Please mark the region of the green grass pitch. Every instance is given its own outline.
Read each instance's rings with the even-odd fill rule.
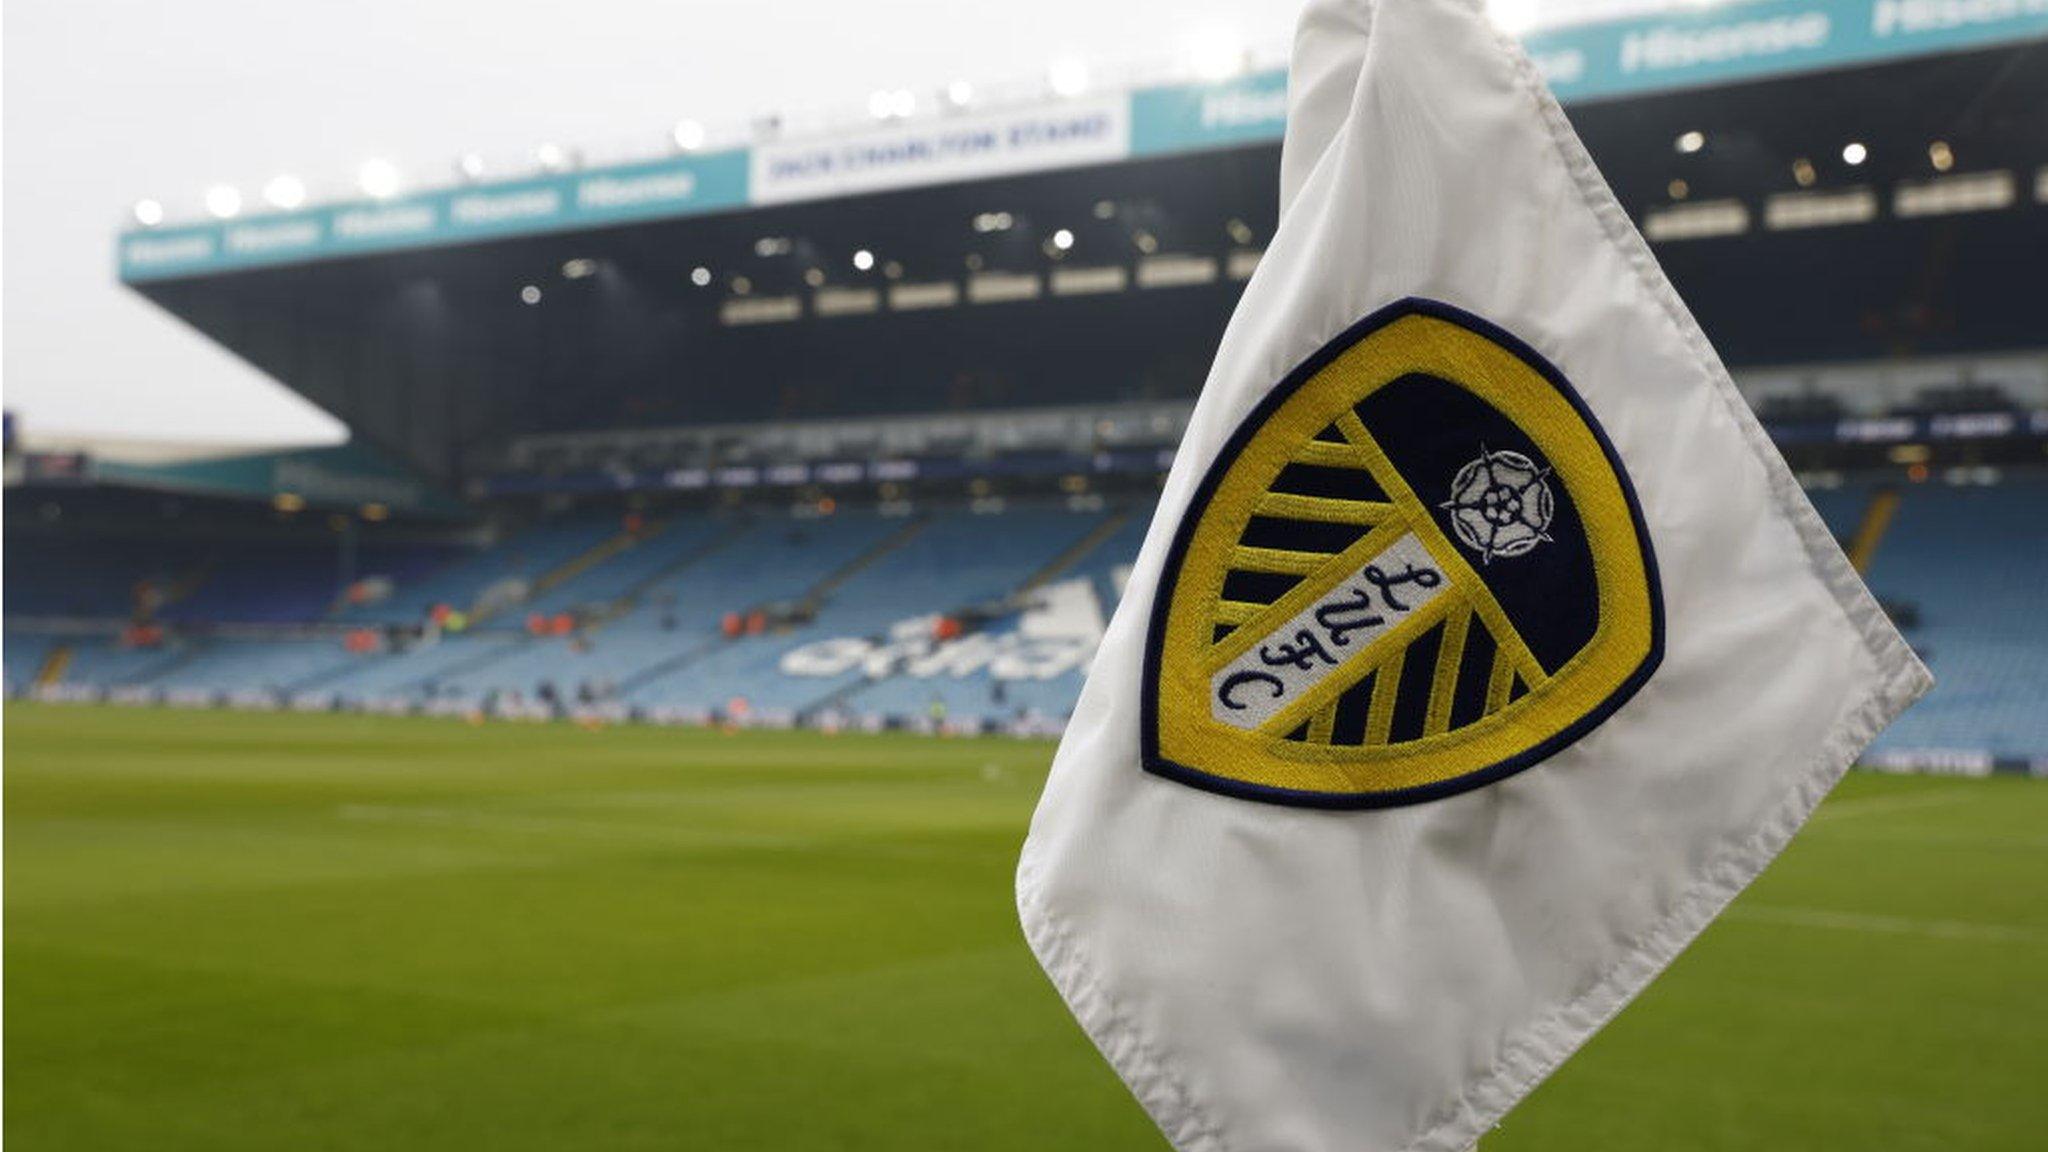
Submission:
[[[1165,1146],[1071,1022],[1024,947],[1011,910],[1011,869],[1051,748],[1038,742],[496,725],[416,720],[9,706],[5,716],[6,1138],[13,1149],[175,1150],[460,1149],[1157,1149]],[[1647,994],[1482,1144],[1483,1150],[2012,1150],[2048,1140],[2048,781],[1854,778],[1838,792],[1783,860]]]

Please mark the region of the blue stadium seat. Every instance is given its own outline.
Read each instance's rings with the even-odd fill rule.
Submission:
[[[1867,574],[1873,590],[1886,601],[1912,604],[1919,622],[1906,633],[1938,679],[1935,690],[1894,724],[1877,742],[1880,750],[1975,750],[2003,756],[2048,756],[2048,616],[2042,613],[2040,588],[2048,558],[2048,479],[2033,476],[1990,487],[1957,488],[1931,484],[1911,487]]]
[[[859,509],[810,520],[777,513],[695,512],[652,521],[638,538],[623,538],[617,512],[575,514],[547,521],[466,555],[421,548],[366,555],[362,571],[392,574],[397,591],[383,603],[329,613],[333,571],[318,550],[283,546],[246,551],[164,610],[170,620],[232,619],[417,625],[437,602],[466,607],[509,578],[541,586],[468,629],[401,650],[352,655],[334,632],[289,640],[172,637],[162,649],[127,649],[105,634],[72,640],[63,683],[106,688],[144,686],[169,692],[328,692],[345,699],[481,703],[501,693],[532,701],[546,682],[567,702],[586,691],[646,709],[714,710],[740,698],[763,716],[829,712],[924,723],[938,710],[958,724],[1067,715],[1084,679],[1081,661],[1043,678],[996,680],[988,654],[1021,641],[1029,614],[1009,610],[972,626],[976,634],[941,660],[903,659],[930,634],[930,617],[1002,603],[1032,582],[1089,620],[1107,620],[1151,519],[1149,505],[1073,512],[1062,503],[1016,503],[996,511],[937,507],[908,518]],[[1917,612],[1908,634],[1938,675],[1938,689],[1881,737],[1880,751],[1966,751],[2003,756],[2048,755],[2048,618],[2039,613],[2036,586],[2048,563],[2048,475],[2021,475],[1995,487],[1908,486],[1867,575],[1879,597]],[[172,544],[41,545],[6,568],[9,618],[70,614],[125,619],[134,583],[207,561],[206,549]],[[6,683],[16,692],[30,685],[59,641],[47,632],[8,629]],[[1877,488],[1865,481],[1814,491],[1815,506],[1840,538],[1853,534]],[[826,642],[895,654],[813,676],[786,673],[785,659]],[[576,613],[580,626],[572,636],[529,636],[527,614]],[[757,634],[722,635],[724,616],[769,608],[771,625]]]

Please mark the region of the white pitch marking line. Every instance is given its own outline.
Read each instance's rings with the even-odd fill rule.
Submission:
[[[1813,817],[1812,823],[1848,819],[1862,816],[1943,806],[1960,802],[1977,794],[1973,788],[1952,788],[1925,792],[1904,796],[1881,796],[1845,799],[1824,806]]]
[[[2048,942],[2048,929],[2019,925],[1924,919],[1845,912],[1825,909],[1764,905],[1742,905],[1730,910],[1729,918],[1741,921],[1875,934],[2013,943],[2020,942]]]
[[[740,846],[801,848],[815,845],[814,837],[732,830],[661,826],[638,823],[405,806],[342,804],[335,811],[340,819],[463,827],[487,831],[581,836],[617,842],[647,842],[688,846]]]

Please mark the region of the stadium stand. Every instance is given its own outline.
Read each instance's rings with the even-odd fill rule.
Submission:
[[[10,616],[95,616],[126,615],[132,611],[137,588],[145,582],[160,581],[169,587],[186,565],[197,559],[174,546],[163,547],[126,542],[80,541],[45,539],[11,545],[12,561],[4,569],[6,603]]]
[[[372,605],[344,607],[339,618],[367,623],[412,623],[441,603],[474,610],[492,588],[503,589],[505,595],[523,597],[527,590],[548,581],[551,575],[621,532],[617,516],[569,518],[547,522],[511,536],[500,545],[422,572],[417,580],[397,583],[391,595]]]
[[[392,552],[393,592],[381,603],[329,612],[334,580],[302,551],[281,547],[240,553],[241,573],[216,596],[179,601],[181,620],[217,604],[225,617],[248,617],[226,590],[262,587],[259,611],[269,620],[295,608],[304,631],[262,636],[175,631],[158,646],[132,647],[114,632],[70,637],[8,627],[5,677],[10,692],[32,691],[61,651],[48,691],[147,699],[529,713],[593,709],[618,717],[1046,730],[1070,712],[1090,657],[1151,519],[1148,500],[1084,498],[815,510],[698,509],[628,518],[616,507],[561,514],[451,561],[445,549]],[[1810,489],[1817,507],[1939,676],[1940,688],[1882,738],[1879,754],[1962,752],[2032,758],[2048,748],[2048,717],[2037,688],[2048,681],[2048,622],[2035,609],[2037,573],[2048,570],[2048,476],[2036,471],[1985,483],[1834,481]],[[67,591],[31,577],[12,586],[43,610],[94,591],[103,616],[124,617],[128,602],[123,581],[87,581]],[[139,551],[92,552],[125,579],[156,568]],[[463,630],[423,628],[440,604],[474,614]],[[363,623],[383,629],[375,651],[349,652],[348,632]],[[573,626],[557,633],[551,621],[565,613]]]
[[[1905,487],[1865,480],[1810,491],[1817,509],[1854,557],[1865,543],[1864,576],[1937,677],[1937,689],[1879,737],[1877,754],[1982,753],[1997,758],[2035,757],[2048,747],[2048,709],[2042,708],[2041,686],[2048,683],[2048,624],[2033,607],[2039,573],[2048,562],[2048,518],[2040,513],[2048,494],[2048,477],[2033,474],[1994,484],[1924,484]],[[1885,522],[1877,539],[1860,540],[1876,510]],[[1881,512],[1895,499],[1895,512]]]
[[[1136,552],[1220,334],[1278,221],[1278,74],[1130,101],[1133,122],[1180,108],[1198,120],[1106,161],[1093,153],[963,180],[930,170],[875,188],[716,191],[704,153],[545,175],[563,207],[643,178],[731,197],[475,234],[443,208],[528,204],[528,176],[412,192],[386,203],[308,206],[305,249],[236,247],[248,220],[136,229],[120,238],[121,276],[138,294],[342,421],[349,444],[149,469],[62,451],[10,455],[5,673],[8,690],[60,698],[786,724],[1054,728],[1068,712]],[[1884,736],[1880,752],[2036,759],[2048,770],[2048,633],[2027,601],[2027,581],[2048,562],[2048,369],[2032,255],[2048,243],[2047,43],[2032,37],[1888,51],[1859,65],[1654,85],[1578,100],[1561,77],[1574,126],[1835,532],[1943,683]],[[323,221],[339,212],[361,227],[436,227],[331,251]],[[1058,101],[999,112],[1023,126],[1066,115]]]
[[[1880,748],[1982,750],[2005,756],[2037,755],[2048,748],[2048,702],[2041,693],[2048,680],[2048,618],[2039,611],[2041,574],[2048,571],[2048,483],[2037,480],[1991,486],[1917,488],[1901,501],[1896,521],[1874,555],[1868,578],[1879,597],[1913,606],[1917,619],[1907,634],[1935,674],[1940,686],[1887,734]]]
[[[10,628],[4,638],[4,675],[5,689],[10,696],[27,691],[34,686],[53,650],[59,646],[58,638],[48,636],[22,633]]]
[[[336,560],[333,550],[296,544],[269,547],[238,545],[232,550],[208,549],[194,568],[195,581],[188,594],[158,613],[160,619],[253,622],[288,622],[316,618],[336,608]],[[357,570],[405,584],[444,562],[450,553],[445,547],[415,546],[367,548],[356,559]]]
[[[29,617],[105,617],[123,615],[172,621],[241,622],[290,622],[321,618],[337,605],[337,557],[332,544],[238,539],[232,542],[180,540],[69,541],[37,538],[4,569],[9,615]],[[451,557],[446,545],[397,545],[366,548],[355,559],[357,570],[409,583]]]

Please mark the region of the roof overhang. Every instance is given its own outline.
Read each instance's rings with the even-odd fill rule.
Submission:
[[[118,275],[131,284],[621,225],[1275,142],[1284,130],[1286,73],[1268,69],[1221,82],[1166,84],[965,114],[924,117],[834,136],[758,142],[750,147],[649,159],[609,167],[431,191],[391,200],[343,203],[219,222],[130,230],[117,243]],[[1572,104],[1787,76],[2048,37],[2048,4],[2038,0],[1758,0],[1739,4],[1542,30],[1524,37],[1524,47],[1562,101]]]

